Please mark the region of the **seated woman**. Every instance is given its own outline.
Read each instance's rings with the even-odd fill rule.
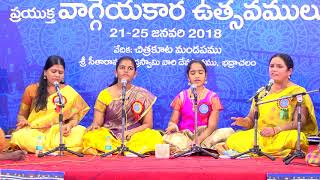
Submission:
[[[0,160],[24,160],[25,158],[25,156],[26,152],[24,151],[19,150],[12,152],[4,152],[7,147],[8,142],[7,144],[5,137],[5,134],[1,128],[0,129]]]
[[[125,144],[130,150],[142,154],[156,150],[154,145],[162,143],[162,136],[158,131],[152,130],[153,124],[153,115],[152,106],[156,100],[155,96],[145,89],[132,84],[132,80],[136,77],[137,73],[136,71],[137,67],[135,60],[130,57],[127,56],[119,58],[116,64],[115,77],[114,82],[107,88],[101,91],[96,101],[94,109],[94,119],[92,124],[87,128],[87,132],[83,138],[84,153],[89,154],[96,154],[99,152],[110,152],[111,150],[105,150],[106,142],[106,138],[110,137],[112,145],[112,150],[113,150],[120,146],[121,142],[122,122],[122,80],[126,80],[125,109],[126,118],[125,133],[124,131]]]
[[[29,85],[24,92],[18,115],[17,129],[12,135],[11,144],[29,152],[35,153],[35,149],[39,137],[42,137],[43,147],[44,151],[50,150],[58,146],[60,142],[59,137],[59,115],[56,104],[59,100],[55,89],[54,82],[59,82],[60,86],[60,90],[64,102],[63,115],[63,124],[62,128],[63,134],[63,142],[71,151],[82,152],[82,137],[85,131],[85,127],[78,125],[79,121],[85,116],[89,109],[88,105],[78,93],[70,86],[64,84],[65,65],[64,58],[57,56],[49,56],[44,67],[38,83]]]
[[[219,116],[219,112],[223,109],[218,95],[205,87],[207,76],[207,70],[206,66],[202,61],[196,60],[191,60],[187,66],[187,76],[190,83],[195,85],[198,96],[198,120],[198,137],[197,141],[202,147],[214,149],[217,143],[225,141],[228,136],[234,132],[232,128],[227,128],[217,129],[217,127]],[[195,116],[193,102],[194,104],[194,96],[190,88],[179,93],[172,102],[171,106],[173,110],[164,138],[164,141],[174,146],[176,152],[184,151],[190,148],[190,145],[194,144],[195,142],[193,131],[194,131]]]
[[[259,117],[258,120],[258,140],[257,142],[263,152],[270,155],[278,157],[285,157],[291,153],[296,147],[298,131],[297,130],[297,98],[289,98],[264,104],[258,106]],[[274,54],[269,61],[269,77],[275,81],[268,94],[264,90],[259,94],[260,102],[279,98],[307,91],[302,87],[297,85],[290,81],[294,65],[290,56],[286,54]],[[234,120],[233,125],[236,125],[244,127],[248,130],[235,133],[228,138],[226,144],[231,149],[240,152],[244,152],[253,147],[254,143],[254,102],[253,102],[249,113],[246,118],[238,117],[231,118]],[[318,134],[318,128],[315,116],[313,104],[309,95],[303,96],[301,122],[301,149],[306,153],[308,149],[308,142],[306,136]]]

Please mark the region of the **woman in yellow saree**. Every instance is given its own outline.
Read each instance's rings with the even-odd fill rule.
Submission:
[[[263,152],[277,157],[284,157],[290,154],[296,147],[298,131],[297,130],[297,111],[296,107],[297,103],[297,98],[288,98],[279,101],[263,104],[258,106],[259,117],[258,120],[258,144]],[[289,80],[293,70],[293,62],[290,56],[286,54],[276,54],[269,60],[269,72],[270,78],[274,80],[274,84],[268,94],[264,97],[266,91],[262,91],[259,95],[261,99],[260,102],[279,98],[307,91],[302,87],[297,85]],[[250,111],[246,118],[238,117],[231,118],[236,121],[232,124],[242,126],[250,130],[237,132],[229,137],[226,143],[229,148],[243,153],[253,147],[254,133],[254,129],[252,129],[254,121],[254,103],[252,103]],[[309,95],[303,96],[301,126],[301,149],[306,153],[308,149],[308,142],[306,136],[318,134],[318,128],[315,116],[313,104]]]
[[[85,131],[85,127],[78,125],[79,121],[85,116],[89,109],[88,105],[76,91],[71,86],[63,84],[65,67],[64,58],[57,56],[49,56],[44,67],[39,83],[29,85],[24,92],[18,115],[17,129],[12,135],[11,144],[29,152],[35,153],[35,148],[39,137],[42,137],[43,147],[43,151],[51,150],[59,145],[59,113],[55,110],[59,107],[55,105],[58,101],[58,97],[54,86],[54,82],[60,82],[61,93],[63,97],[64,104],[63,113],[63,124],[62,128],[63,134],[63,142],[71,151],[82,152],[82,137]]]
[[[114,82],[107,88],[101,91],[96,101],[94,108],[94,119],[92,124],[87,129],[87,133],[84,135],[83,140],[84,153],[89,154],[96,154],[99,152],[109,152],[119,147],[121,143],[122,121],[122,104],[121,91],[122,87],[121,80],[126,80],[127,82],[126,86],[125,103],[126,123],[124,137],[126,141],[125,145],[131,150],[141,154],[154,151],[156,144],[162,144],[162,137],[159,132],[151,129],[153,125],[153,116],[152,105],[156,102],[156,97],[145,89],[134,85],[130,82],[135,78],[137,66],[133,58],[126,56],[121,58],[116,62],[115,78]],[[113,149],[105,150],[106,142],[106,137],[110,137]]]

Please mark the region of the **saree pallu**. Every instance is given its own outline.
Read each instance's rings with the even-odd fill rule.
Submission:
[[[36,112],[34,107],[35,95],[38,86],[33,84],[27,87],[22,99],[22,102],[20,107],[19,116],[23,116],[29,121],[29,126],[23,128],[18,130],[12,134],[11,142],[10,142],[13,146],[17,146],[21,149],[34,153],[37,142],[38,137],[41,136],[42,138],[44,151],[50,150],[58,146],[60,142],[59,139],[60,134],[59,129],[59,113],[55,111],[56,105],[55,103],[57,98],[57,94],[55,93],[49,96],[46,109]],[[65,102],[65,105],[63,109],[63,121],[66,122],[71,119],[80,121],[85,115],[89,111],[89,107],[79,94],[70,86],[67,85],[61,89],[61,93]],[[85,131],[85,127],[79,125],[72,128],[68,136],[63,136],[63,142],[70,150],[78,152],[82,152],[82,137]]]
[[[282,131],[274,136],[268,137],[264,137],[260,135],[261,129],[265,127],[275,127],[293,122],[293,117],[297,102],[296,98],[292,98],[290,99],[286,99],[260,105],[259,106],[258,131],[257,135],[258,139],[258,144],[263,152],[277,157],[284,157],[290,154],[296,147],[298,133],[297,130],[292,130]],[[306,107],[308,111],[308,117],[306,117],[306,124],[301,127],[301,131],[300,135],[301,141],[301,149],[305,152],[307,152],[308,146],[307,135],[314,135],[318,133],[318,128],[315,116],[314,109],[311,99],[308,94],[303,97],[303,102],[302,106]],[[254,135],[254,129],[249,129],[251,130],[241,131],[234,134],[229,137],[226,142],[228,148],[235,150],[239,152],[244,152],[248,150],[253,147]],[[306,90],[299,86],[295,85],[287,88],[278,93],[274,93],[270,94],[265,97],[259,102],[266,101],[283,97],[298,93],[305,92]],[[254,107],[254,103],[252,103],[251,110],[252,111]]]
[[[83,138],[84,142],[83,143],[84,150],[83,152],[87,154],[97,154],[99,150],[101,152],[105,152],[104,148],[106,143],[106,136],[111,136],[113,149],[119,146],[122,140],[118,138],[122,130],[122,101],[121,97],[117,98],[112,98],[107,88],[99,93],[95,106],[95,110],[104,113],[104,123],[103,128],[96,130],[90,131],[85,134]],[[126,92],[125,101],[125,106],[124,106],[126,115],[125,130],[130,130],[139,126],[142,125],[143,117],[152,109],[152,105],[156,102],[156,97],[152,94],[143,88],[134,86]],[[143,154],[144,153],[150,152],[155,150],[155,145],[163,143],[160,132],[150,129],[145,129],[144,131],[138,132],[132,135],[129,141],[126,142],[126,144],[130,149]]]

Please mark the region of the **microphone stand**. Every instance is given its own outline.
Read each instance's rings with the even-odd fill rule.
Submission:
[[[231,159],[235,159],[245,154],[253,153],[259,156],[265,156],[271,160],[274,161],[275,159],[276,158],[261,151],[261,150],[257,142],[258,140],[258,134],[257,136],[258,130],[258,120],[259,116],[258,105],[259,98],[258,97],[259,93],[257,93],[254,97],[255,108],[254,109],[254,144],[252,148],[247,151],[230,157]]]
[[[219,155],[214,153],[210,153],[210,152],[202,148],[198,143],[198,103],[197,93],[193,93],[194,95],[194,106],[193,104],[194,112],[194,132],[195,144],[192,145],[191,149],[190,149],[187,151],[177,154],[176,154],[172,157],[175,158],[179,157],[193,154],[202,152],[216,159],[220,156]]]
[[[289,155],[283,159],[283,161],[286,165],[290,164],[290,163],[294,158],[298,158],[303,159],[305,158],[305,153],[301,150],[301,146],[300,142],[301,140],[300,136],[301,128],[301,112],[302,100],[302,95],[298,95],[297,98],[297,108],[298,112],[297,121],[297,131],[298,129],[297,141],[296,150],[290,155]]]
[[[251,97],[246,101],[247,103],[252,102],[253,99],[257,96],[264,90],[266,89],[264,85],[263,87],[259,88],[256,92],[254,96]]]
[[[62,110],[64,106],[61,94],[57,86],[56,89],[58,95],[59,103],[56,103],[56,111],[58,108],[59,114],[59,138],[60,142],[59,146],[55,147],[55,148],[44,153],[42,153],[38,154],[38,157],[43,157],[57,151],[59,151],[58,155],[61,156],[65,155],[64,154],[63,151],[66,151],[79,157],[83,157],[84,155],[80,153],[75,152],[67,148],[63,142],[62,128],[63,120],[63,114]]]
[[[121,141],[121,145],[114,150],[110,151],[111,152],[101,154],[101,157],[105,157],[111,155],[116,152],[117,152],[122,155],[124,155],[124,152],[130,152],[136,155],[141,158],[145,158],[145,155],[141,154],[138,153],[129,149],[124,143],[125,122],[126,117],[125,108],[125,101],[126,89],[126,85],[123,84],[122,87],[122,120],[122,128],[121,132],[122,136]]]

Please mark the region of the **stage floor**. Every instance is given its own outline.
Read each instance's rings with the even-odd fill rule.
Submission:
[[[222,179],[229,180],[242,179],[248,179],[263,180],[267,179],[267,173],[307,173],[311,174],[320,173],[320,168],[316,167],[308,166],[303,159],[294,159],[289,165],[285,165],[279,157],[274,162],[264,157],[244,159],[218,159],[202,156],[183,157],[175,159],[158,159],[153,156],[147,157],[143,159],[135,157],[126,157],[114,155],[111,157],[102,158],[98,156],[92,156],[88,155],[84,157],[76,157],[72,155],[66,155],[62,157],[56,156],[47,156],[39,159],[30,153],[25,161],[14,162],[10,161],[1,161],[0,169],[32,170],[53,171],[60,171],[65,172],[64,177],[66,179],[131,179],[183,179]]]

